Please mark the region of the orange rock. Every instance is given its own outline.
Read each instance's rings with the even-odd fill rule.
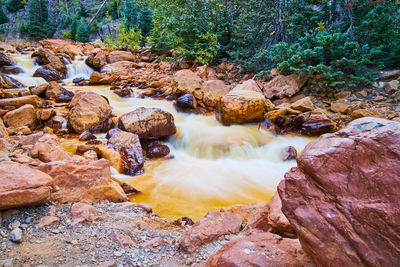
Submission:
[[[61,220],[57,217],[53,216],[46,216],[42,217],[38,225],[41,227],[48,226],[55,223],[60,221]]]
[[[127,51],[111,51],[107,56],[107,61],[109,64],[121,61],[135,61],[135,57],[134,56],[131,52]]]
[[[228,212],[209,211],[206,216],[197,222],[188,230],[184,234],[181,240],[180,245],[181,249],[189,253],[193,253],[201,246],[206,243],[211,242],[215,240],[220,236],[230,234],[235,234],[240,231],[243,219],[240,215]]]
[[[12,127],[16,128],[24,126],[31,128],[34,128],[36,124],[36,114],[34,106],[33,106],[29,104],[21,107],[17,109],[10,111],[4,115],[3,119],[6,126],[8,127]]]
[[[234,213],[240,215],[243,219],[243,223],[247,224],[250,219],[262,209],[265,205],[265,203],[250,203],[252,204],[244,205],[237,205],[229,206],[221,208],[220,212],[229,212]]]
[[[66,160],[79,159],[80,157],[74,155],[66,151],[61,145],[59,140],[57,136],[53,134],[45,134],[36,141],[31,151],[31,155],[33,158],[37,158],[44,162],[61,161]]]
[[[80,202],[73,204],[71,207],[71,214],[73,219],[74,217],[74,223],[85,222],[83,221],[90,222],[91,222],[95,220],[95,216],[99,213],[95,207],[88,203],[84,202]]]
[[[13,98],[0,99],[0,107],[3,106],[10,106],[19,107],[29,104],[33,105],[35,107],[39,107],[43,105],[45,103],[44,102],[41,98],[36,95],[28,95],[30,96],[25,96]]]
[[[230,89],[230,87],[226,85],[223,81],[219,80],[209,80],[204,83],[203,90],[203,103],[208,106],[215,107],[222,97],[228,93],[229,93]]]
[[[262,121],[263,117],[265,102],[265,98],[261,93],[253,91],[239,90],[234,89],[227,94],[223,96],[220,102],[217,107],[216,114],[216,118],[222,123],[226,125],[233,124],[239,124],[249,122],[257,122]]]
[[[7,130],[1,118],[0,119],[0,138],[5,138],[9,137]]]
[[[83,160],[57,161],[43,164],[38,167],[38,169],[50,175],[54,180],[57,191],[51,193],[51,200],[61,203],[70,202],[75,202],[83,200],[90,202],[95,202],[101,200],[108,200],[114,202],[127,201],[128,199],[120,185],[111,179],[110,163],[104,159],[95,161]]]
[[[106,66],[101,67],[101,73],[121,73],[131,71],[131,69],[133,69],[137,67],[136,63],[129,61],[120,61],[109,64],[105,65]]]
[[[203,82],[201,78],[190,70],[185,69],[176,72],[173,77],[172,83],[172,87],[174,91],[174,92],[184,94],[193,94],[197,90],[201,90],[202,86],[202,82]]]
[[[307,77],[295,74],[287,76],[279,75],[269,82],[264,85],[264,94],[266,98],[271,98],[277,96],[278,98],[291,97],[298,93],[307,81]]]
[[[46,203],[50,198],[50,194],[51,188],[54,182],[52,177],[40,171],[18,163],[9,161],[0,162],[0,210]]]
[[[81,93],[81,92],[76,94],[70,103],[70,109],[68,113],[68,121],[72,129],[77,133],[81,133],[87,130],[94,132],[99,132],[103,127],[104,122],[109,118],[112,112],[112,108],[108,103],[107,99],[96,93],[92,92],[87,92]]]

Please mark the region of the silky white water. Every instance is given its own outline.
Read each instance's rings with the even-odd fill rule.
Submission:
[[[113,168],[113,176],[129,183],[142,192],[131,197],[131,201],[146,203],[152,206],[154,212],[169,219],[175,219],[185,215],[196,220],[203,216],[210,210],[217,210],[224,206],[238,204],[247,204],[253,202],[266,202],[276,190],[278,184],[290,168],[296,165],[296,161],[289,161],[283,162],[280,157],[282,149],[290,145],[301,151],[311,139],[297,136],[277,136],[257,125],[245,125],[223,126],[212,116],[178,113],[170,101],[147,98],[122,98],[112,92],[108,86],[92,86],[76,87],[70,84],[66,88],[73,91],[81,90],[94,91],[108,98],[113,109],[113,113],[118,116],[131,111],[139,107],[158,107],[173,114],[177,128],[177,133],[166,141],[171,151],[172,158],[151,160],[145,163],[145,174],[132,177],[117,173]],[[67,81],[79,76],[87,75],[89,71],[81,62],[68,67],[69,72]],[[72,139],[70,146],[76,145]]]
[[[37,86],[42,84],[47,83],[43,78],[39,77],[32,77],[34,73],[40,66],[34,62],[35,61],[31,58],[31,54],[12,54],[12,58],[14,59],[17,64],[18,67],[23,70],[23,73],[22,73],[15,75],[8,75],[11,77],[15,79],[27,87],[33,86]]]

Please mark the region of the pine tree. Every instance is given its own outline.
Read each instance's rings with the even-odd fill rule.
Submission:
[[[7,9],[11,12],[15,12],[23,8],[24,8],[25,4],[22,0],[9,0],[6,4]]]
[[[139,12],[138,7],[135,1],[131,0],[125,0],[124,3],[124,12],[123,10],[124,21],[125,27],[129,29],[129,28],[133,28],[138,25],[138,20]]]
[[[28,8],[28,22],[24,28],[32,38],[39,39],[45,38],[53,36],[56,30],[55,24],[49,21],[48,17],[47,4],[47,0],[30,0]]]
[[[151,11],[147,6],[145,3],[140,8],[138,25],[140,30],[141,30],[143,36],[146,37],[148,36],[153,26],[152,21],[152,16]]]
[[[3,6],[4,5],[0,4],[0,24],[3,24],[8,22],[9,21],[8,18],[3,11]]]
[[[86,9],[85,5],[81,4],[83,3],[81,1],[78,14],[81,17],[85,17],[85,18],[89,16],[87,8]]]
[[[75,40],[76,40],[77,31],[78,27],[78,20],[76,16],[72,19],[72,21],[70,26],[69,37],[70,39]]]
[[[76,41],[84,43],[89,41],[89,34],[90,34],[89,30],[85,24],[85,23],[82,17],[79,21],[76,34]]]

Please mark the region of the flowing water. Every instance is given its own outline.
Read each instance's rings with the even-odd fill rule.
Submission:
[[[98,86],[76,87],[70,84],[66,88],[73,91],[80,90],[94,91],[108,98],[116,116],[133,110],[138,107],[157,107],[165,110],[173,114],[178,132],[167,140],[166,144],[170,147],[173,158],[152,160],[145,163],[145,174],[133,177],[120,174],[113,170],[113,176],[122,180],[132,185],[143,193],[131,196],[131,201],[149,204],[155,213],[172,220],[184,216],[197,220],[211,210],[218,210],[223,206],[256,202],[266,202],[276,190],[276,186],[290,168],[296,165],[295,161],[283,162],[280,157],[282,149],[290,145],[301,151],[311,139],[297,136],[277,136],[257,125],[246,125],[224,126],[215,120],[214,116],[209,116],[179,113],[169,101],[146,98],[122,98],[113,93],[108,86]],[[82,66],[83,62],[79,61],[68,67],[69,73],[67,77],[70,81],[74,77],[87,75],[87,67]],[[76,139],[71,141],[65,145],[70,149],[77,145]],[[98,136],[104,138],[104,134]]]
[[[17,66],[24,72],[16,75],[8,75],[11,77],[15,79],[24,85],[28,87],[31,86],[37,86],[46,83],[46,82],[43,78],[39,77],[32,77],[34,73],[40,66],[34,62],[35,61],[31,58],[31,54],[13,54],[12,56],[15,61],[16,61],[17,65]]]

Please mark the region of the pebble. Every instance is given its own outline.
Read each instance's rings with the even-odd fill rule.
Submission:
[[[13,265],[13,259],[11,258],[9,259],[0,260],[0,266],[5,267],[12,267]]]
[[[118,251],[115,251],[114,254],[114,256],[119,257],[123,256],[122,255],[122,253]]]
[[[33,218],[32,217],[28,217],[25,219],[25,223],[29,224],[29,222],[30,224]]]
[[[10,237],[11,241],[15,242],[16,243],[20,243],[22,240],[22,230],[20,228],[16,228],[10,232]]]

